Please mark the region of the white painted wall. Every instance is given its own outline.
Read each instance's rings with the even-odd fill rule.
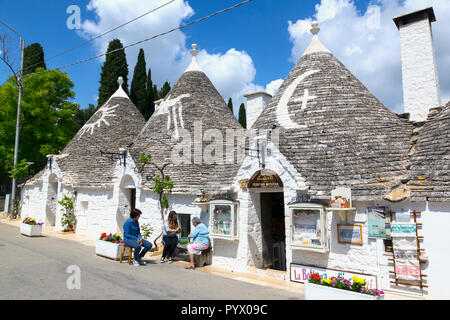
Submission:
[[[423,212],[417,222],[423,223],[423,228],[419,229],[419,235],[425,236],[420,246],[426,249],[430,262],[423,266],[423,273],[428,275],[426,283],[430,287],[424,290],[425,297],[433,299],[450,299],[450,282],[446,276],[446,269],[450,262],[448,247],[450,240],[450,234],[447,230],[450,223],[450,203],[417,203],[403,202],[395,204],[385,201],[359,202],[355,200],[353,204],[357,209],[356,213],[350,214],[343,218],[330,212],[327,216],[327,226],[330,236],[330,252],[325,254],[292,249],[290,238],[291,230],[289,212],[287,204],[296,199],[298,192],[307,188],[305,180],[273,145],[269,144],[270,153],[265,158],[266,168],[276,172],[282,180],[284,185],[286,240],[286,263],[308,264],[320,267],[377,275],[381,289],[418,295],[422,294],[421,290],[412,287],[400,288],[391,285],[393,266],[388,260],[393,255],[384,251],[383,241],[379,239],[368,239],[368,230],[366,208],[373,206],[384,206],[396,212],[407,212],[415,210]],[[155,230],[149,241],[153,241],[161,232],[161,222],[158,195],[151,191],[143,189],[140,183],[140,177],[135,170],[133,161],[129,157],[126,168],[116,163],[114,189],[79,189],[75,207],[78,222],[77,233],[97,238],[104,232],[109,233],[118,232],[120,227],[117,218],[118,209],[122,204],[120,197],[120,188],[126,186],[136,186],[136,205],[143,213],[140,220],[140,224],[150,224]],[[234,181],[233,187],[235,199],[239,200],[239,240],[234,241],[218,239],[213,239],[214,252],[213,264],[236,271],[247,271],[263,267],[260,198],[260,193],[253,191],[242,191],[239,187],[239,180],[249,178],[260,169],[258,159],[248,157],[244,161]],[[48,181],[51,173],[48,169],[43,178],[44,183],[26,186],[22,192],[22,202],[21,217],[33,217],[41,221],[45,219]],[[165,212],[165,218],[170,210],[174,210],[178,213],[188,214],[199,217],[209,227],[209,207],[201,207],[193,203],[195,195],[172,194],[168,196],[170,207]],[[337,223],[363,224],[363,246],[339,244],[337,240]],[[58,191],[58,201],[64,194],[73,190],[60,184]],[[61,228],[60,223],[61,211],[58,205],[57,228]],[[59,171],[57,167],[53,171],[56,175]]]

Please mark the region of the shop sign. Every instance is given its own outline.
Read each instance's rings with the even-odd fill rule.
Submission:
[[[362,225],[344,224],[339,224],[337,225],[338,237],[338,242],[342,244],[363,245],[362,229]]]
[[[280,178],[277,174],[263,174],[259,170],[250,180],[248,184],[248,188],[283,188],[283,184]]]
[[[352,280],[353,276],[357,276],[366,280],[366,288],[373,289],[377,288],[377,277],[373,275],[369,275],[333,269],[327,269],[311,266],[295,264],[290,264],[290,280],[293,282],[303,283],[308,282],[310,275],[316,273],[320,275],[322,279],[329,279],[332,277],[338,277],[340,276],[345,279]]]

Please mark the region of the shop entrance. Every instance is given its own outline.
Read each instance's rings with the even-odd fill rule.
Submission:
[[[268,268],[277,270],[286,271],[286,246],[285,223],[284,200],[284,192],[274,192],[272,193],[261,193],[261,227],[262,231],[263,253],[264,268]]]

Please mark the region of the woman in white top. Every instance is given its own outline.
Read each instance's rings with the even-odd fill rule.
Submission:
[[[168,263],[172,263],[172,259],[175,253],[176,248],[178,243],[178,238],[177,233],[181,231],[181,230],[178,226],[177,216],[175,211],[171,211],[168,216],[168,218],[164,225],[163,236],[162,240],[164,244],[163,254],[161,258],[160,263],[164,263],[167,255],[168,259]]]

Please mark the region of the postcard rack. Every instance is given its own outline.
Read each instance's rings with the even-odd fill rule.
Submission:
[[[427,263],[421,259],[420,260],[421,254],[426,250],[420,247],[420,241],[424,239],[424,236],[419,236],[418,232],[418,228],[424,224],[417,222],[417,216],[422,214],[420,211],[411,211],[410,214],[413,215],[414,221],[416,225],[416,235],[417,251],[417,255],[419,262],[420,280],[415,280],[410,282],[406,280],[399,280],[397,276],[396,269],[396,258],[394,246],[387,248],[392,250],[393,258],[389,258],[388,260],[393,262],[394,267],[394,271],[390,271],[391,274],[394,274],[395,280],[390,282],[397,286],[402,285],[419,287],[423,290],[424,288],[428,288],[428,285],[424,284],[424,279],[428,276],[422,273],[422,264]],[[396,212],[384,212],[390,215],[390,222],[385,223],[390,226],[393,221],[393,214]],[[391,234],[386,236],[392,240]]]

